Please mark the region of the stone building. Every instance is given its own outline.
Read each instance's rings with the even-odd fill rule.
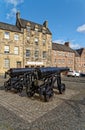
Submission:
[[[30,67],[41,66],[39,67],[46,66],[51,66],[51,59],[50,55],[51,57],[52,43],[52,35],[49,29],[48,28],[48,22],[46,21],[42,24],[44,25],[41,25],[37,23],[32,22],[27,20],[25,20],[21,18],[20,19],[20,15],[19,11],[16,15],[16,25],[19,29],[23,31],[23,35],[24,53],[23,57],[24,63],[24,67]]]
[[[23,34],[16,26],[5,23],[1,23],[0,21],[0,74],[2,74],[8,69],[11,67],[15,68],[16,67],[23,67]]]
[[[76,50],[71,49],[69,45],[69,42],[66,42],[64,45],[56,43],[52,43],[52,34],[48,27],[48,23],[46,20],[42,25],[37,23],[20,18],[20,14],[18,11],[16,14],[16,24],[14,25],[9,24],[0,22],[0,63],[0,74],[2,74],[10,68],[32,67],[44,67],[53,66],[60,67],[64,67],[68,66],[71,70],[75,70],[83,72],[85,72],[85,49],[83,48]]]
[[[85,48],[81,48],[76,50],[77,52],[80,56],[81,64],[80,65],[80,69],[81,67],[80,71],[85,73]]]
[[[81,72],[81,57],[77,51],[75,50],[74,49],[75,55],[75,56],[74,68],[76,71]]]
[[[72,70],[74,70],[74,61],[75,55],[74,50],[69,47],[69,43],[67,41],[64,45],[56,43],[52,43],[52,66],[59,67],[68,67]]]
[[[52,43],[52,66],[61,67],[66,67],[66,66],[70,68],[72,70],[76,70],[76,71],[85,73],[85,48],[81,48],[76,50],[71,49],[69,44],[71,44],[69,42],[65,42],[65,44],[64,45],[56,43]]]
[[[36,23],[35,23],[31,21],[25,20],[21,18],[20,19],[20,14],[18,11],[16,14],[16,25],[6,24],[8,23],[1,23],[0,21],[0,61],[1,59],[0,68],[0,73],[4,73],[6,71],[10,68],[25,67],[32,67],[41,66],[39,67],[46,66],[51,66],[51,60],[52,42],[52,35],[49,29],[48,28],[48,23],[46,20],[43,24],[43,25]]]

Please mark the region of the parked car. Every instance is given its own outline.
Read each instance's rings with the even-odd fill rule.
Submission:
[[[80,73],[74,70],[72,71],[68,71],[67,76],[70,77],[68,76],[76,77],[80,77]]]

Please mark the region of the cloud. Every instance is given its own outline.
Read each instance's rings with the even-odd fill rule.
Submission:
[[[64,40],[60,39],[53,41],[55,43],[64,44],[66,42]]]
[[[9,9],[10,7],[9,13],[7,13],[7,17],[5,18],[10,19],[16,16],[17,8],[17,6],[24,2],[24,0],[4,0],[5,4],[9,5],[8,6]]]
[[[24,0],[5,0],[6,3],[9,4],[13,5],[15,7],[20,4],[24,2]]]
[[[10,11],[10,13],[7,13],[7,19],[9,19],[13,17],[15,17],[15,15],[17,11],[17,9],[16,8],[12,8]]]
[[[85,33],[85,24],[82,25],[77,28],[77,32],[80,32]]]
[[[74,49],[78,49],[81,48],[79,44],[75,43],[75,40],[70,40],[70,43],[68,40],[70,48]],[[60,39],[58,40],[53,41],[54,43],[63,44],[67,41]]]
[[[70,43],[70,47],[73,49],[77,49],[81,48],[79,44],[74,43]]]

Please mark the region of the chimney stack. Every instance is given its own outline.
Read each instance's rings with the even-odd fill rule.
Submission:
[[[20,19],[20,13],[19,10],[16,14],[16,19]]]
[[[45,21],[43,24],[44,27],[48,28],[48,21]]]
[[[64,45],[68,47],[70,46],[70,43],[69,42],[65,42]]]

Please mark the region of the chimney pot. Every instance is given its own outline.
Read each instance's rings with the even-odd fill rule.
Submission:
[[[70,42],[69,44],[69,42],[65,42],[64,45],[68,47],[69,47]]]
[[[16,18],[19,19],[20,19],[20,14],[19,10],[16,14]]]
[[[47,28],[48,28],[48,21],[46,21],[42,24]]]

